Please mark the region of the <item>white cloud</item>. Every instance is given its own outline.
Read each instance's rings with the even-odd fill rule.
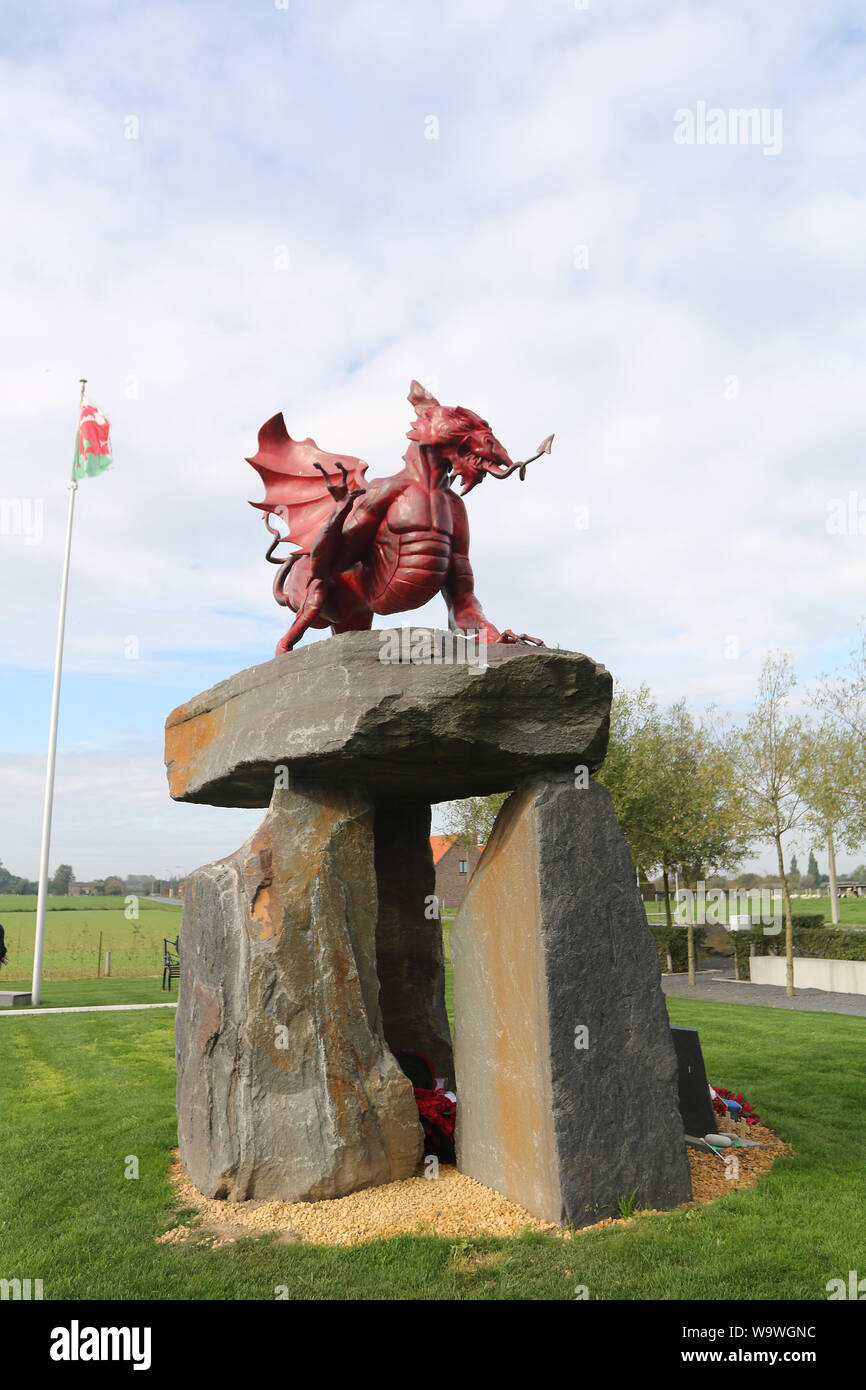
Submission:
[[[369,458],[374,476],[397,468],[411,412],[404,399],[410,376],[437,376],[442,399],[480,408],[516,457],[554,429],[555,449],[520,482],[487,483],[469,499],[480,598],[494,621],[590,652],[631,685],[647,679],[663,697],[747,704],[766,647],[788,646],[807,677],[847,640],[864,608],[864,537],[827,535],[827,500],[863,486],[863,319],[854,291],[864,267],[862,165],[864,94],[852,6],[688,6],[653,0],[618,7],[446,3],[430,10],[385,3],[248,11],[234,7],[104,6],[46,29],[37,12],[20,12],[31,41],[1,64],[0,109],[8,141],[0,281],[8,326],[0,351],[7,428],[0,444],[0,496],[44,498],[44,544],[0,536],[6,663],[50,672],[77,377],[86,370],[93,398],[113,421],[116,469],[79,489],[66,669],[133,681],[122,640],[134,633],[169,706],[193,695],[200,661],[223,652],[226,673],[269,655],[285,617],[272,603],[262,525],[245,503],[261,491],[245,462],[263,420],[283,408],[290,431]],[[673,111],[696,103],[783,108],[784,152],[674,145]],[[117,809],[166,796],[156,757],[123,789],[101,780],[108,870],[123,858]],[[165,843],[167,827],[147,817],[135,825],[149,847],[139,867]],[[121,705],[100,711],[105,736],[125,718]],[[229,845],[218,816],[204,857]],[[15,711],[5,715],[5,747],[17,750]],[[722,644],[736,633],[743,656],[725,660]],[[424,140],[427,115],[439,115],[439,140]],[[139,139],[123,138],[127,115],[140,118]],[[182,832],[206,811],[180,808]],[[576,528],[574,506],[588,507],[589,529]],[[575,246],[588,247],[588,269],[575,268]]]

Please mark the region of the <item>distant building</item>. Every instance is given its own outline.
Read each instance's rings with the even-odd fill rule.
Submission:
[[[93,896],[98,895],[101,884],[96,881],[78,881],[73,878],[70,882],[69,886],[68,895],[76,897],[81,896]]]
[[[446,836],[434,835],[430,839],[436,873],[435,889],[440,909],[456,909],[462,902],[469,880],[481,856],[483,846],[467,846],[455,835]]]

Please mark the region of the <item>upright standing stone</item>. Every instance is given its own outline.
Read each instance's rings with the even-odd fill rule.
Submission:
[[[176,1031],[178,1075],[177,1103],[182,1167],[202,1193],[234,1200],[275,1197],[290,1201],[327,1198],[412,1175],[420,1156],[422,1136],[412,1090],[384,1041],[376,966],[377,896],[373,852],[373,811],[356,791],[319,787],[276,791],[261,829],[233,856],[199,870],[187,880],[181,941],[181,971]]]
[[[668,1208],[690,1199],[691,1185],[677,1098],[677,1068],[660,981],[657,955],[634,881],[630,855],[616,823],[607,790],[595,781],[580,790],[568,774],[533,778],[506,801],[452,928],[451,949],[455,975],[455,1058],[459,1093],[457,1147],[459,1168],[545,1219],[580,1226],[616,1212],[617,1198],[633,1193],[646,1206]]]

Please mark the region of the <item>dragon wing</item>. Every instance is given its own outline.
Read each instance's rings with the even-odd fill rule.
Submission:
[[[277,514],[288,526],[288,540],[304,551],[308,551],[321,527],[333,511],[334,502],[327,489],[327,480],[315,465],[320,464],[330,478],[341,481],[338,462],[346,469],[348,488],[361,488],[368,465],[358,458],[322,451],[310,437],[300,442],[292,440],[286,429],[283,414],[279,413],[261,427],[258,437],[258,453],[246,460],[259,472],[265,487],[265,501],[249,503],[267,514]]]

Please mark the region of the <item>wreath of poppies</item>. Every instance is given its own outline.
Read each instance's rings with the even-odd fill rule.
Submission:
[[[728,1116],[729,1112],[724,1102],[730,1100],[737,1102],[741,1107],[741,1119],[745,1120],[747,1124],[754,1124],[759,1123],[760,1117],[743,1097],[742,1093],[735,1093],[719,1086],[712,1086],[716,1093],[712,1102],[715,1113]]]
[[[416,1052],[398,1051],[395,1055],[402,1069],[412,1083],[415,1100],[425,1138],[424,1152],[425,1156],[432,1154],[444,1162],[456,1163],[455,1143],[456,1103],[437,1083],[432,1066],[424,1055]]]

